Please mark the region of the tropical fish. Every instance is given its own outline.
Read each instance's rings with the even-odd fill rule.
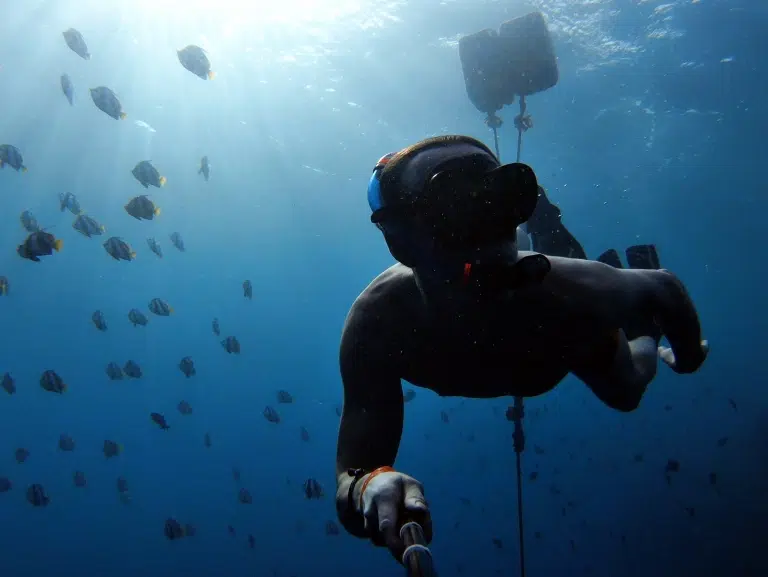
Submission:
[[[105,226],[100,224],[93,218],[84,214],[79,214],[74,220],[72,226],[78,232],[89,238],[93,236],[100,235],[106,230]]]
[[[212,322],[212,329],[214,333],[216,336],[220,336],[220,327],[218,318],[214,318]]]
[[[213,79],[215,75],[211,68],[210,62],[204,50],[198,46],[194,45],[189,45],[184,48],[177,51],[178,58],[183,67],[197,76],[204,80]]]
[[[111,440],[105,440],[104,442],[102,451],[107,459],[117,456],[122,453],[123,447],[117,443]]]
[[[82,34],[78,30],[71,28],[66,30],[62,33],[68,47],[83,59],[88,60],[90,59],[90,54]]]
[[[182,373],[188,378],[195,375],[196,371],[193,360],[189,357],[185,357],[179,362],[179,367]]]
[[[232,354],[232,353],[236,354],[240,354],[240,344],[237,338],[233,336],[230,336],[220,342],[228,353]]]
[[[203,175],[206,182],[209,180],[210,169],[210,165],[207,156],[203,156],[200,162],[200,167],[198,173]]]
[[[33,214],[29,210],[25,210],[25,211],[21,213],[20,218],[21,223],[27,232],[36,232],[40,230],[39,224]]]
[[[190,404],[186,401],[183,400],[178,403],[177,408],[179,412],[183,415],[188,415],[192,414],[193,410]]]
[[[99,109],[112,118],[119,120],[125,119],[127,115],[123,110],[122,105],[114,92],[110,89],[101,85],[100,87],[90,89],[90,94],[94,103]]]
[[[160,175],[159,171],[155,168],[149,160],[146,160],[138,162],[132,171],[133,175],[145,189],[151,185],[159,188],[165,185],[167,181],[165,177]]]
[[[142,377],[142,371],[140,366],[135,362],[129,359],[125,364],[123,368],[123,373],[128,377],[137,379]]]
[[[153,238],[148,238],[147,243],[151,251],[156,254],[159,258],[163,257],[162,249],[158,242]]]
[[[137,309],[131,309],[128,314],[128,317],[131,323],[135,326],[139,325],[144,326],[148,323],[148,319],[142,312]]]
[[[168,316],[173,313],[173,308],[169,306],[167,302],[162,299],[158,298],[153,298],[150,302],[148,306],[149,310],[153,313],[159,316]]]
[[[73,97],[74,89],[73,84],[69,76],[66,73],[62,74],[60,79],[61,87],[62,91],[66,97],[70,105],[73,105]]]
[[[99,309],[92,314],[92,321],[96,327],[100,331],[107,331],[107,326],[104,315]]]
[[[15,382],[10,373],[7,372],[3,374],[2,379],[0,379],[0,386],[10,395],[16,394],[16,389]]]
[[[249,299],[249,300],[253,298],[253,288],[252,284],[250,280],[245,280],[243,283],[244,297]]]
[[[150,419],[162,429],[166,430],[170,428],[165,418],[162,414],[155,412],[150,413]]]
[[[75,215],[79,215],[82,211],[79,202],[74,194],[70,192],[64,193],[59,193],[60,210],[63,212],[67,209]]]
[[[133,251],[129,244],[118,237],[111,237],[103,243],[104,248],[110,256],[116,260],[123,260],[130,261],[135,259],[136,255],[135,251]]]
[[[0,147],[0,168],[4,168],[7,165],[13,168],[17,171],[27,172],[27,167],[23,165],[23,158],[19,150],[15,146],[8,144],[2,144]]]
[[[277,402],[283,404],[289,404],[293,403],[293,398],[291,394],[287,391],[283,390],[279,390],[277,393]]]
[[[62,394],[67,390],[67,386],[59,375],[53,370],[45,370],[40,377],[40,387],[47,391]]]
[[[124,375],[121,367],[116,362],[112,361],[107,366],[105,370],[110,380],[122,380]]]
[[[155,205],[153,201],[149,199],[146,195],[140,195],[131,199],[124,207],[127,213],[138,220],[152,220],[161,213],[160,208]]]
[[[18,448],[14,453],[15,460],[18,464],[22,464],[29,458],[30,452],[25,448]]]
[[[33,484],[28,487],[26,494],[27,501],[35,507],[44,507],[48,505],[50,501],[50,499],[42,485],[38,484]]]
[[[86,486],[87,484],[86,478],[84,472],[80,471],[75,471],[73,475],[73,482],[75,487],[82,488]]]
[[[7,296],[9,289],[9,283],[8,279],[4,276],[0,276],[0,296]]]
[[[184,242],[181,236],[178,232],[175,232],[170,235],[170,239],[173,245],[180,251],[185,252],[185,247]]]
[[[73,451],[75,447],[75,443],[71,436],[64,434],[60,434],[59,445],[60,450],[67,452]]]
[[[281,420],[279,414],[275,409],[270,406],[266,406],[263,412],[265,419],[275,424],[279,424]]]

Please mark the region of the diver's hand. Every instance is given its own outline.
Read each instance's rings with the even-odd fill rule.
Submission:
[[[405,522],[414,521],[421,525],[428,544],[432,538],[432,525],[430,513],[424,496],[422,483],[413,478],[400,472],[382,472],[373,476],[367,484],[357,502],[357,506],[364,519],[365,528],[374,544],[378,546],[386,546],[398,562],[402,562],[402,557],[405,547],[399,533],[401,527]],[[360,480],[361,487],[365,484],[367,476]]]
[[[659,347],[659,355],[664,362],[678,374],[687,374],[696,372],[705,361],[709,351],[709,346],[706,340],[702,340],[702,333],[697,311],[683,283],[672,273],[664,269],[656,271],[647,271],[652,275],[655,282],[654,297],[655,295],[654,319],[660,327],[671,348]]]
[[[668,347],[658,346],[658,352],[659,356],[663,362],[667,364],[673,371],[680,373],[691,372],[688,370],[680,370],[677,365],[675,355],[672,349]],[[704,362],[709,352],[709,345],[707,340],[702,340],[700,344],[701,352],[701,361],[699,365]]]

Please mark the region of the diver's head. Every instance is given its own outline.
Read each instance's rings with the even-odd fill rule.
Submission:
[[[518,163],[501,165],[493,153],[478,140],[464,136],[442,136],[424,140],[396,153],[387,155],[378,162],[369,183],[368,198],[372,212],[371,219],[382,231],[391,253],[400,262],[408,267],[432,266],[438,261],[452,260],[467,261],[477,256],[485,258],[507,244],[514,249],[518,226],[529,218],[536,204],[538,191],[535,174],[529,166]]]

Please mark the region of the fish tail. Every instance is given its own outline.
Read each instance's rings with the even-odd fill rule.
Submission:
[[[162,176],[160,176],[159,181],[161,186],[164,186],[167,182],[167,181],[166,177]]]
[[[155,207],[154,211],[153,211],[155,216],[159,216],[161,213],[161,209],[159,207]]]
[[[136,252],[135,251],[131,251],[130,254],[131,259],[135,259],[136,255]]]
[[[54,242],[53,246],[54,248],[57,252],[60,251],[63,246],[63,240],[59,239],[56,239]]]
[[[214,71],[212,71],[212,70],[208,72],[208,78],[209,80],[213,80],[214,79],[216,75]]]
[[[68,385],[66,383],[62,383],[61,385],[61,389],[62,393],[67,391],[68,389]]]
[[[124,112],[121,112],[119,116],[121,120],[125,119],[127,116],[128,115]]]
[[[106,231],[106,227],[104,225],[100,225],[100,227],[99,227],[102,233]]]
[[[117,450],[118,454],[122,453],[124,449],[124,446],[121,444],[117,444]]]
[[[28,172],[28,168],[26,166],[22,166],[21,168],[21,172],[24,173]]]

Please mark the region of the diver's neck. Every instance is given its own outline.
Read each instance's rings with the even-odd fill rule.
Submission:
[[[458,314],[469,309],[473,309],[488,303],[489,299],[470,289],[469,277],[472,273],[472,268],[480,266],[486,263],[514,265],[518,259],[518,251],[516,245],[510,243],[502,248],[489,251],[477,251],[441,262],[434,262],[427,266],[420,266],[412,269],[417,286],[427,306],[437,312],[443,311],[452,314]]]

